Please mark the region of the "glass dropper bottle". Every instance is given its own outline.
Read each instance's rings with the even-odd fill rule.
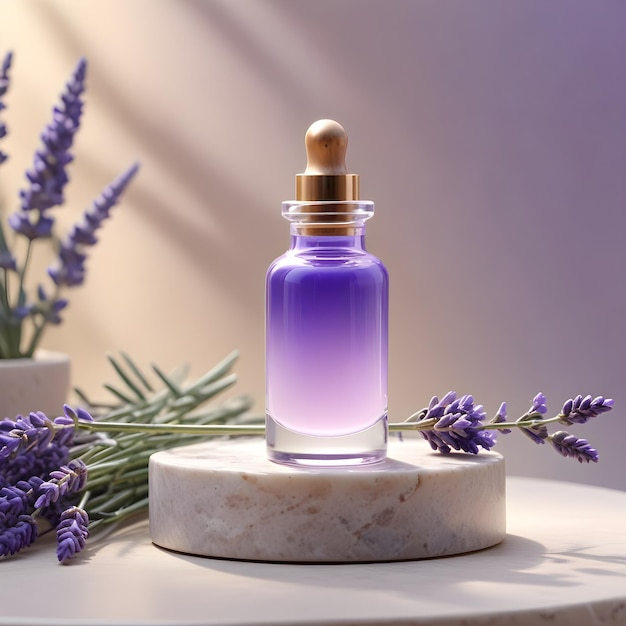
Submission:
[[[387,435],[388,291],[388,275],[383,263],[365,249],[365,223],[374,213],[374,203],[359,200],[358,175],[348,173],[345,164],[347,136],[342,126],[333,120],[321,120],[311,125],[306,134],[307,167],[304,173],[296,175],[296,200],[282,203],[282,214],[290,222],[291,244],[287,252],[274,261],[267,272],[266,293],[266,440],[269,459],[281,463],[314,466],[356,465],[381,461],[386,457]]]

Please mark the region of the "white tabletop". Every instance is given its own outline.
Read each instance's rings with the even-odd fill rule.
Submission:
[[[140,520],[86,549],[84,556],[69,566],[57,565],[53,545],[48,537],[16,557],[0,562],[0,625],[134,625],[226,625],[230,626],[287,625],[361,625],[418,624],[459,625],[626,624],[626,492],[556,482],[512,478],[508,479],[507,511],[508,531],[504,543],[486,550],[461,556],[411,562],[346,565],[275,564],[208,559],[169,552],[151,545],[146,519]]]

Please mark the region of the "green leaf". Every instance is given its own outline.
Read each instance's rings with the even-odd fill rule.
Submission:
[[[133,400],[127,396],[111,385],[105,383],[104,388],[106,389],[124,402],[128,404],[132,404]]]
[[[209,424],[224,423],[227,421],[234,423],[236,422],[229,419],[238,416],[243,412],[250,408],[252,403],[250,399],[244,395],[236,399],[225,405],[215,408],[208,412],[194,415],[186,415],[181,421],[181,423]]]
[[[120,377],[124,382],[135,394],[141,400],[145,400],[146,397],[134,382],[130,378],[123,369],[111,355],[107,355],[108,360],[115,370]]]
[[[78,396],[79,400],[89,406],[93,405],[91,401],[88,398],[85,393],[82,389],[78,387],[74,387],[73,389],[74,393]]]
[[[169,377],[164,374],[156,364],[152,364],[151,366],[153,370],[157,375],[175,396],[178,397],[182,396],[183,394],[176,384]]]
[[[149,392],[155,391],[144,375],[134,362],[125,352],[121,352],[122,357],[138,379]]]
[[[200,393],[203,398],[207,400],[211,398],[218,393],[231,386],[236,383],[237,379],[237,374],[232,374],[217,381],[207,385],[197,390],[197,393]]]
[[[238,351],[233,351],[221,362],[216,365],[216,366],[190,386],[185,389],[186,393],[190,393],[197,389],[202,387],[208,383],[212,382],[229,372],[239,355]]]
[[[130,414],[131,420],[128,421],[146,422],[151,423],[154,417],[156,417],[166,404],[165,399],[164,400],[156,403],[152,403],[140,410],[133,411],[131,415]]]

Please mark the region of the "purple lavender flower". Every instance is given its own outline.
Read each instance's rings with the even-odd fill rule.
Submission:
[[[84,281],[86,256],[83,251],[84,247],[93,245],[98,242],[95,233],[109,216],[112,208],[118,201],[124,190],[138,170],[139,165],[135,164],[104,189],[102,193],[93,203],[91,208],[84,213],[83,221],[75,226],[67,238],[61,243],[59,253],[59,265],[47,271],[56,285],[74,286],[81,285]]]
[[[70,152],[75,134],[79,128],[83,105],[81,96],[85,88],[86,60],[81,58],[61,97],[61,104],[53,109],[53,120],[42,133],[43,148],[35,153],[33,167],[25,174],[31,186],[20,193],[23,211],[45,211],[64,202],[64,188],[69,179],[65,168],[73,159]]]
[[[540,424],[535,424],[535,425],[524,427],[520,427],[520,431],[526,435],[534,442],[538,444],[543,444],[548,436],[548,430],[546,425]]]
[[[37,538],[37,530],[35,522],[31,516],[33,496],[35,490],[43,481],[35,476],[27,481],[19,481],[14,485],[6,485],[0,489],[0,556],[11,555],[32,543]]]
[[[578,438],[563,431],[557,431],[548,438],[556,450],[565,457],[573,457],[581,463],[597,462],[599,457],[597,450],[591,447],[587,440]]]
[[[73,408],[66,404],[64,407],[64,415],[56,418],[55,422],[59,424],[66,424],[71,425],[75,423],[75,420],[79,420],[83,421],[92,422],[94,421],[93,417],[89,413],[89,412],[82,408],[73,409]]]
[[[22,306],[18,306],[12,311],[14,319],[21,320],[25,318],[32,313],[33,309],[34,309],[33,305],[24,305]]]
[[[34,519],[29,515],[20,515],[14,525],[4,528],[0,530],[0,557],[11,555],[32,544],[36,539],[38,535],[37,525]]]
[[[74,504],[72,496],[58,498],[57,502],[50,503],[49,505],[42,509],[37,510],[36,515],[37,519],[45,520],[51,528],[56,528],[61,519],[61,515],[66,509]]]
[[[433,449],[445,454],[449,453],[453,449],[477,454],[479,446],[487,450],[495,445],[496,436],[493,432],[482,430],[482,422],[486,416],[482,405],[474,405],[473,396],[467,395],[457,398],[455,392],[448,392],[440,402],[436,396],[432,399],[426,412],[418,421],[433,419],[437,420],[432,430],[419,432],[429,443]]]
[[[9,86],[9,77],[8,73],[12,62],[12,53],[10,52],[6,54],[1,66],[0,67],[0,111],[4,110],[6,106],[2,100],[2,98],[8,90]],[[0,139],[6,136],[7,132],[6,124],[0,120]],[[7,154],[0,150],[0,164],[7,160],[8,156]]]
[[[0,250],[0,268],[7,270],[13,271],[17,270],[16,258],[12,255],[8,249],[4,250]]]
[[[73,506],[63,512],[61,516],[61,520],[56,529],[57,545],[57,557],[60,562],[64,563],[74,558],[84,547],[89,534],[88,526],[89,522],[88,514],[81,508]]]
[[[538,444],[543,444],[548,436],[548,430],[546,425],[533,423],[536,419],[540,419],[547,411],[546,398],[544,394],[540,392],[534,397],[530,408],[524,415],[517,420],[518,425],[527,422],[529,426],[520,426],[520,430],[533,441]]]
[[[8,73],[12,62],[12,52],[6,54],[0,69],[0,111],[4,110],[6,106],[2,100],[9,87],[9,77]],[[6,243],[2,227],[0,225],[0,268],[6,270],[17,271],[16,260],[9,250]],[[5,123],[0,118],[0,139],[4,138],[7,133],[7,128]],[[8,155],[0,149],[0,165],[8,159]]]
[[[51,237],[54,220],[46,216],[42,213],[37,214],[33,219],[29,213],[21,212],[16,212],[8,217],[8,222],[13,230],[31,240]]]
[[[507,406],[506,402],[502,402],[495,416],[491,421],[492,424],[501,423],[506,422],[507,414]],[[511,429],[497,429],[503,434],[507,434],[511,433]]]
[[[69,303],[68,300],[60,298],[50,301],[45,298],[40,298],[40,306],[39,311],[43,316],[44,320],[48,323],[55,325],[61,324],[62,320],[60,312],[67,307]]]
[[[36,475],[26,480],[19,480],[13,485],[4,485],[0,490],[0,557],[12,554],[31,544],[37,537],[37,530],[32,528],[34,515],[47,519],[53,524],[58,526],[59,548],[65,556],[74,554],[81,549],[88,534],[86,528],[88,520],[84,512],[75,519],[74,513],[82,511],[73,507],[67,510],[67,496],[84,489],[87,478],[87,468],[82,460],[75,459],[49,473],[49,480],[45,481]]]
[[[16,484],[3,487],[0,491],[0,519],[6,521],[24,514],[28,511],[32,498],[32,485],[28,482],[24,481],[20,481]]]
[[[35,507],[40,508],[48,506],[52,503],[57,502],[60,497],[81,491],[85,487],[87,480],[87,467],[83,461],[79,459],[75,459],[57,469],[50,472],[50,479],[42,483],[38,489],[38,496],[35,502]]]
[[[448,391],[440,401],[437,396],[433,396],[430,401],[427,411],[424,415],[423,419],[427,419],[438,418],[443,416],[447,406],[452,402],[456,400],[456,392],[452,391]]]
[[[70,444],[74,434],[73,420],[70,419],[68,424],[66,416],[57,417],[53,421],[41,412],[32,412],[27,416],[17,416],[15,420],[5,419],[0,421],[0,470],[7,463],[14,460],[18,456],[32,450],[39,454],[43,452],[53,440],[60,446],[66,446]]]
[[[24,480],[33,481],[35,477],[40,480],[48,477],[50,472],[68,463],[69,453],[69,447],[65,446],[59,446],[55,440],[49,446],[42,451],[29,451],[22,454],[8,463],[0,467],[0,486],[14,485],[19,481]]]
[[[83,104],[80,96],[84,90],[84,82],[86,70],[86,61],[81,58],[61,97],[61,104],[53,109],[53,120],[42,133],[43,149],[36,151],[32,169],[26,172],[26,176],[30,183],[30,187],[19,192],[22,199],[21,210],[8,217],[8,223],[14,231],[24,236],[31,241],[38,239],[51,237],[54,220],[46,214],[47,210],[64,202],[63,190],[69,179],[65,168],[73,159],[69,151],[72,145],[74,135],[79,127]]]
[[[533,399],[531,407],[527,414],[531,416],[534,412],[543,415],[547,412],[546,398],[543,393],[539,392]]]
[[[85,263],[87,256],[71,246],[71,242],[67,241],[61,243],[58,255],[59,257],[59,263],[57,267],[48,269],[48,274],[56,285],[60,286],[64,285],[70,287],[82,285],[85,277]]]
[[[62,320],[61,316],[59,315],[60,311],[67,307],[69,303],[67,299],[57,299],[52,302],[49,308],[45,311],[44,316],[45,320],[49,323],[55,325],[61,324]]]
[[[577,395],[574,399],[570,399],[565,402],[559,416],[559,422],[570,425],[576,423],[581,424],[585,423],[591,418],[595,417],[612,409],[613,403],[613,399],[605,399],[602,395],[594,398],[590,395],[585,396]]]

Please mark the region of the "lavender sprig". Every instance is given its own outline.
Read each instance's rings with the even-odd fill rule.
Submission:
[[[37,454],[43,454],[50,444],[54,441],[57,446],[67,446],[74,436],[74,422],[72,418],[67,416],[61,416],[51,419],[41,412],[32,412],[27,416],[17,416],[16,420],[5,419],[0,421],[0,470],[19,456],[32,451]],[[90,420],[89,414],[83,411],[80,419]]]
[[[0,242],[0,249],[3,253],[5,270],[13,269],[18,273],[17,304],[11,307],[8,285],[8,274],[5,274],[2,303],[5,320],[0,329],[3,340],[0,345],[4,357],[31,357],[48,320],[43,314],[43,322],[36,326],[29,346],[24,354],[21,350],[23,320],[27,318],[33,319],[38,309],[28,304],[24,287],[34,240],[50,238],[53,234],[54,218],[48,214],[49,209],[64,203],[64,187],[69,180],[66,167],[74,159],[70,151],[75,134],[79,129],[83,106],[82,95],[85,89],[86,59],[80,59],[61,96],[61,103],[53,108],[53,119],[40,136],[44,147],[35,152],[32,168],[25,173],[30,185],[20,192],[21,208],[8,217],[8,223],[15,232],[27,239],[26,253],[21,267],[14,266],[3,235]]]
[[[599,457],[598,452],[585,440],[561,431],[550,434],[547,426],[552,423],[581,424],[592,418],[612,410],[614,400],[599,396],[593,399],[591,395],[584,396],[580,395],[566,401],[560,413],[554,417],[546,418],[547,408],[546,396],[539,392],[533,399],[531,406],[520,418],[513,422],[506,422],[507,403],[502,403],[493,419],[487,424],[482,423],[484,413],[481,406],[474,409],[475,420],[471,426],[476,432],[494,430],[507,434],[516,429],[521,431],[537,444],[544,444],[547,440],[562,456],[574,458],[581,462],[597,462]],[[400,431],[410,429],[418,430],[430,442],[432,447],[442,452],[450,452],[437,445],[437,424],[442,412],[441,404],[449,403],[453,409],[457,404],[451,403],[456,397],[453,391],[448,393],[440,403],[435,396],[427,408],[412,415],[404,422],[389,425],[390,431]],[[469,404],[468,396],[463,396],[464,402]],[[491,442],[491,446],[495,444],[495,436]],[[466,451],[472,452],[471,445]]]
[[[543,417],[547,411],[545,395],[541,393],[536,395],[529,410],[513,423],[506,421],[506,403],[502,403],[493,419],[484,424],[485,412],[481,405],[474,405],[473,397],[468,395],[457,398],[456,393],[451,390],[440,401],[437,396],[432,398],[428,406],[415,413],[404,421],[389,424],[389,432],[417,431],[426,439],[433,449],[445,454],[450,453],[452,449],[477,454],[480,448],[490,449],[496,444],[496,432],[509,433],[516,429],[520,430],[536,443],[543,444],[548,440],[561,455],[596,462],[599,454],[585,440],[574,437],[562,431],[549,435],[548,425],[563,420],[562,413],[550,418]],[[255,425],[225,425],[179,424],[107,422],[83,422],[76,417],[75,424],[77,429],[93,432],[169,434],[186,435],[239,436],[264,435],[264,427]],[[602,405],[603,409],[598,414],[606,412],[612,408],[613,400],[608,399],[597,402],[596,406]]]
[[[83,221],[75,226],[67,238],[61,242],[59,252],[59,265],[48,270],[49,275],[57,286],[66,286],[71,287],[83,284],[85,275],[84,263],[86,259],[84,249],[97,243],[95,233],[109,216],[112,208],[119,200],[121,195],[138,170],[139,164],[134,164],[114,181],[104,189],[102,193],[93,203],[92,207],[84,213]]]
[[[87,481],[88,469],[85,463],[80,459],[73,459],[66,465],[59,466],[59,469],[50,472],[50,480],[43,482],[38,489],[38,497],[34,504],[36,508],[46,507],[65,496],[82,491],[85,487]]]
[[[35,476],[28,481],[19,481],[14,485],[5,486],[0,489],[0,557],[11,555],[28,546],[37,538],[37,525],[34,519],[30,514],[34,493],[42,481]]]
[[[64,203],[64,187],[69,180],[66,167],[73,159],[71,152],[74,136],[78,130],[83,109],[83,101],[81,97],[85,89],[85,81],[87,64],[83,57],[77,65],[61,96],[61,103],[53,109],[53,120],[44,130],[41,136],[43,149],[36,151],[32,168],[25,174],[31,186],[20,192],[22,202],[21,211],[36,211],[41,214],[51,208]]]
[[[8,248],[4,235],[2,226],[0,223],[0,269],[5,270],[5,277],[7,271],[16,271],[17,268],[16,259]],[[10,84],[9,77],[9,71],[12,61],[12,52],[7,52],[0,67],[0,112],[6,108],[3,98],[7,92]],[[7,127],[4,121],[0,118],[0,139],[3,139],[7,134]],[[8,154],[0,149],[0,165],[8,159]],[[0,291],[0,301],[6,301],[6,295]]]
[[[57,548],[57,558],[62,563],[66,563],[75,557],[84,547],[89,534],[89,516],[85,510],[76,506],[72,506],[63,512],[59,523],[56,528]]]
[[[9,77],[9,71],[12,60],[12,52],[7,52],[0,67],[0,111],[4,110],[6,107],[2,99],[7,92],[10,84]],[[4,138],[7,134],[7,128],[5,123],[0,118],[0,139]],[[1,164],[8,159],[8,155],[4,151],[0,150],[0,164]]]

